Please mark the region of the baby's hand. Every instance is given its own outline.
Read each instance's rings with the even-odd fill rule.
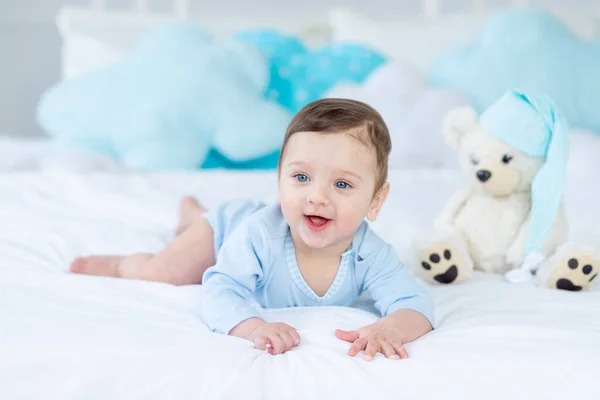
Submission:
[[[269,343],[268,352],[273,355],[280,354],[289,351],[300,343],[300,337],[296,329],[284,323],[266,323],[259,326],[248,335],[248,339],[254,342],[256,349],[266,350]]]
[[[380,352],[388,358],[393,359],[408,358],[408,354],[405,348],[403,347],[400,333],[396,330],[379,321],[379,322],[359,329],[354,331],[345,331],[337,329],[335,333],[339,339],[352,343],[348,353],[352,358],[362,350],[365,352],[364,359],[370,361],[374,358],[377,352]]]

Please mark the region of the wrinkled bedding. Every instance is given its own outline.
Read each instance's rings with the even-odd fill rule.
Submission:
[[[198,313],[202,299],[202,286],[176,287],[164,284],[72,275],[66,273],[70,260],[77,255],[159,250],[172,236],[180,195],[195,194],[209,208],[229,198],[248,196],[269,201],[275,198],[275,175],[271,173],[207,172],[140,174],[43,168],[33,171],[10,171],[0,175],[0,398],[91,399],[123,398],[148,399],[242,398],[257,399],[305,398],[533,399],[600,399],[600,387],[595,383],[600,362],[600,291],[573,293],[508,284],[501,276],[476,274],[473,281],[457,286],[427,286],[436,302],[438,329],[408,346],[411,359],[394,361],[378,357],[370,363],[346,356],[348,346],[334,337],[334,328],[353,329],[376,320],[368,297],[354,307],[270,310],[267,318],[287,322],[298,328],[303,341],[297,349],[277,357],[253,349],[250,342],[209,332]],[[415,233],[429,225],[447,197],[463,178],[455,172],[434,170],[393,171],[389,174],[393,190],[374,228],[406,258],[408,242]],[[597,175],[575,165],[570,171],[566,200],[572,230],[597,234],[600,211],[597,201],[600,190]]]

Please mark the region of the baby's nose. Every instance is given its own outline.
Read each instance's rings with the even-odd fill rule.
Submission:
[[[316,204],[327,204],[328,202],[328,197],[326,192],[324,189],[316,187],[314,190],[312,190],[307,199],[309,203]]]

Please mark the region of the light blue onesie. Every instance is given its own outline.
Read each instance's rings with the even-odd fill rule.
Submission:
[[[206,215],[214,230],[216,265],[208,269],[203,276],[203,297],[202,316],[212,331],[226,334],[239,323],[251,317],[261,317],[261,308],[279,308],[305,306],[352,306],[364,290],[374,301],[375,308],[384,316],[400,309],[411,309],[422,313],[434,325],[433,302],[400,262],[394,250],[370,229],[366,221],[361,224],[348,250],[343,253],[337,273],[332,284],[324,296],[318,296],[304,280],[296,263],[295,250],[288,225],[283,216],[279,205],[271,205],[250,201],[235,201],[224,204]]]

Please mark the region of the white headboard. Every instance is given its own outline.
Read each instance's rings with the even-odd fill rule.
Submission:
[[[459,7],[456,7],[456,0],[417,0],[419,4],[419,9],[416,13],[423,16],[434,17],[442,16],[457,12],[466,13],[474,13],[509,7],[522,7],[533,6],[565,11],[569,10],[573,11],[578,8],[582,11],[589,12],[595,10],[600,12],[600,2],[593,0],[579,0],[575,1],[567,0],[472,0],[458,1]],[[202,0],[163,0],[163,2],[171,5],[169,13],[184,18],[190,17],[200,12],[195,10],[194,4],[202,2]],[[123,8],[114,6],[114,1],[100,0],[87,0],[87,6],[79,6],[83,8],[106,11]],[[154,13],[152,5],[157,1],[149,0],[134,0],[130,11],[138,13]],[[340,6],[340,1],[322,0],[318,2],[327,6]],[[385,1],[372,0],[371,2],[386,12]],[[344,7],[364,2],[364,0],[358,1],[345,1]],[[305,7],[310,7],[312,3],[304,1]]]
[[[128,19],[131,23],[136,17],[141,20],[146,19],[155,21],[179,19],[190,19],[199,21],[218,36],[227,35],[239,29],[259,27],[267,27],[290,33],[301,35],[309,40],[322,38],[327,32],[327,15],[315,16],[311,14],[310,20],[297,15],[287,15],[284,19],[272,13],[257,13],[250,16],[233,11],[225,15],[199,9],[191,6],[197,2],[193,0],[166,0],[162,2],[171,4],[170,10],[155,11],[150,5],[154,2],[147,0],[135,0],[133,7],[126,10],[111,7],[111,3],[104,0],[89,0],[88,7],[68,7],[63,9],[63,14],[67,14],[72,17],[89,18],[97,18],[101,15],[107,21],[112,20],[116,21]]]
[[[104,0],[89,0],[87,6],[65,6],[59,12],[57,18],[57,26],[62,39],[62,78],[69,78],[106,66],[120,59],[144,33],[162,24],[178,20],[196,20],[209,30],[217,38],[227,36],[238,30],[248,28],[268,28],[302,37],[309,46],[318,46],[330,40],[327,15],[313,16],[309,19],[298,15],[290,15],[283,18],[279,15],[267,14],[247,15],[233,12],[226,15],[194,10],[191,0],[171,0],[172,6],[171,10],[153,11],[149,6],[151,2],[144,0],[136,0],[133,8],[124,10],[110,7],[111,3]]]
[[[499,0],[467,0],[459,10],[449,10],[445,0],[420,0],[420,8],[410,15],[398,11],[398,2],[393,6],[396,12],[387,12],[390,2],[373,0],[366,2],[359,0],[345,1],[358,7],[381,8],[378,19],[366,17],[360,9],[336,8],[337,0],[301,0],[297,3],[302,12],[265,12],[264,8],[250,15],[246,13],[233,11],[221,14],[193,7],[199,0],[163,0],[170,8],[157,11],[152,8],[153,0],[135,0],[131,9],[114,8],[113,1],[99,0],[88,0],[87,5],[61,8],[57,18],[58,28],[63,40],[62,53],[62,78],[72,77],[110,64],[120,59],[145,32],[161,24],[180,19],[196,20],[213,33],[217,38],[227,36],[238,30],[246,28],[268,28],[300,36],[312,48],[334,40],[362,42],[395,57],[400,55],[418,66],[424,66],[435,53],[452,44],[473,36],[475,29],[489,17]],[[600,32],[600,0],[590,0],[593,9],[574,10],[564,6],[553,10],[555,14],[562,16],[570,26],[588,36],[598,37]],[[534,0],[503,0],[512,7],[521,7],[533,4]],[[535,0],[536,5],[547,1],[550,5],[558,3],[554,0]],[[329,5],[334,6],[327,12],[320,12]],[[395,52],[387,50],[394,46],[399,46]],[[313,10],[318,4],[320,9]]]
[[[449,12],[443,9],[444,0],[421,0],[421,12],[418,16],[384,15],[377,18],[372,18],[347,8],[335,8],[330,13],[329,27],[333,41],[352,42],[364,44],[392,58],[401,58],[409,62],[425,73],[438,55],[456,45],[470,43],[477,37],[478,32],[499,9],[494,7],[495,1],[481,0],[471,0],[466,3],[467,7],[457,12]],[[600,0],[589,0],[588,7],[569,7],[572,3],[566,0],[561,3],[550,0],[546,1],[555,7],[548,6],[542,8],[558,18],[577,35],[584,40],[600,40]],[[535,5],[543,4],[544,0],[505,0],[511,9],[517,9]]]

